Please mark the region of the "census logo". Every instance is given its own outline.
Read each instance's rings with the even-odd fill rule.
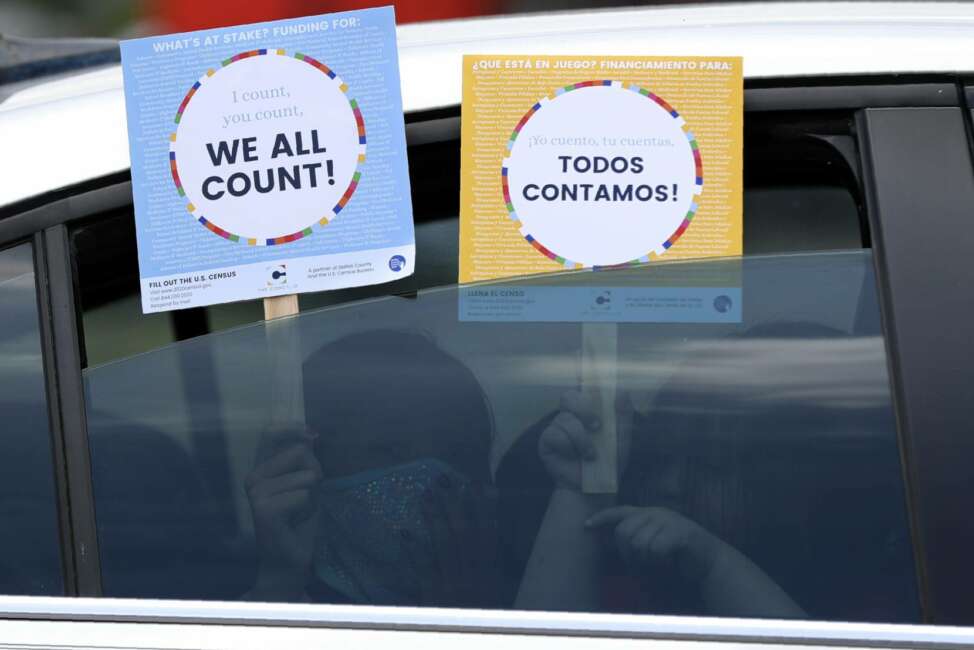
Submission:
[[[390,258],[388,265],[390,269],[395,272],[400,272],[405,268],[406,264],[406,260],[404,256],[400,255],[395,255]]]
[[[267,267],[268,277],[267,286],[283,285],[287,283],[287,270],[286,263]]]

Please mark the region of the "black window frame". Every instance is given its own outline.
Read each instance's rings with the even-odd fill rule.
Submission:
[[[961,512],[964,504],[949,489],[970,480],[965,458],[974,458],[974,437],[966,437],[962,410],[971,403],[970,388],[937,378],[937,366],[957,358],[974,358],[974,337],[950,336],[948,341],[933,341],[923,334],[922,321],[949,315],[957,323],[972,322],[974,305],[944,291],[929,290],[936,272],[947,288],[963,286],[965,245],[974,244],[974,221],[968,213],[974,203],[974,130],[963,79],[947,75],[747,79],[745,86],[745,114],[772,111],[852,111],[859,150],[851,153],[861,180],[878,286],[879,305],[890,368],[891,389],[907,489],[906,500],[917,564],[923,622],[937,624],[974,621],[974,605],[944,603],[949,590],[974,581],[974,557],[948,553],[949,562],[942,559],[944,516]],[[33,241],[49,407],[52,430],[66,594],[70,596],[99,596],[101,588],[82,373],[80,317],[67,227],[72,223],[131,204],[131,182],[128,172],[120,172],[0,208],[0,247],[22,240]],[[913,175],[911,191],[932,197],[942,220],[951,225],[951,237],[939,237],[940,254],[928,257],[907,254],[909,243],[931,232],[928,222],[914,218],[917,205],[902,184],[905,169]],[[407,140],[410,146],[459,138],[459,106],[407,115]],[[934,153],[950,161],[948,168],[923,169],[923,155]],[[956,443],[962,453],[946,456],[937,449]],[[947,504],[947,513],[931,514],[930,501]],[[904,165],[880,158],[878,152],[898,154]],[[956,189],[953,193],[935,192],[947,182]],[[965,529],[965,539],[974,547],[974,533]],[[919,126],[926,139],[915,136]]]

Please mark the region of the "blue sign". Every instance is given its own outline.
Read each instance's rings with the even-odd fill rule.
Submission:
[[[121,43],[143,307],[146,313],[279,295],[383,283],[412,273],[415,248],[393,8],[380,8],[125,41]]]

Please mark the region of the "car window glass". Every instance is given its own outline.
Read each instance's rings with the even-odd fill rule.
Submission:
[[[920,620],[912,548],[871,252],[853,251],[672,264],[546,277],[544,291],[562,291],[599,322],[545,322],[468,318],[462,289],[440,289],[304,312],[296,317],[204,336],[85,371],[87,410],[105,596],[568,610],[888,622]],[[579,389],[584,342],[605,347],[611,340],[618,352],[606,362],[616,393],[618,491],[599,494],[583,492],[583,464],[603,425]],[[620,300],[643,309],[690,277],[742,291],[683,303],[685,322],[613,322],[601,312]],[[477,287],[487,295],[515,301],[534,280]],[[738,298],[744,302],[740,319],[722,317]]]
[[[0,594],[61,595],[63,591],[51,443],[43,367],[36,287],[31,245],[21,245],[0,251],[0,390],[0,411],[3,415],[3,425],[0,429],[0,588]]]

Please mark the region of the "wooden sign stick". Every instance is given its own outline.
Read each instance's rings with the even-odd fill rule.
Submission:
[[[294,429],[304,431],[306,427],[303,393],[303,358],[297,326],[291,322],[277,320],[284,317],[297,315],[299,311],[298,294],[270,297],[263,300],[266,336],[269,362],[270,398],[270,428],[279,430]]]
[[[263,298],[263,304],[265,320],[269,321],[281,317],[296,315],[299,313],[298,294],[285,295]]]
[[[618,325],[614,323],[582,323],[581,389],[585,392],[594,395],[599,405],[601,425],[600,431],[593,436],[597,455],[593,461],[582,461],[582,493],[603,494],[618,492],[618,446],[616,412],[618,345]]]

